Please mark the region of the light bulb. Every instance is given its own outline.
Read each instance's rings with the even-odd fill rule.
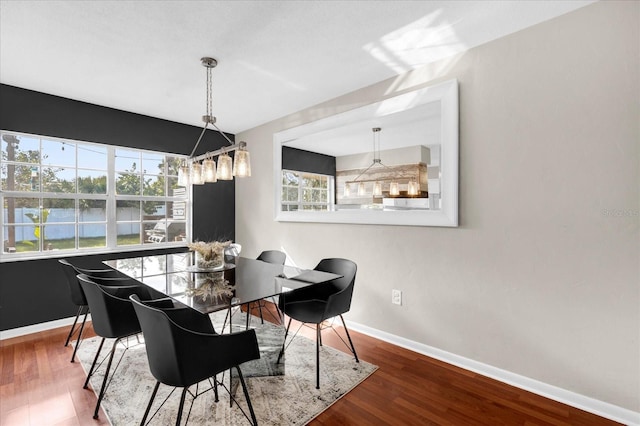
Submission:
[[[217,181],[216,176],[216,164],[214,160],[210,158],[208,158],[202,161],[203,170],[202,168],[202,174],[204,182],[209,182],[214,183]]]
[[[358,186],[358,196],[365,196],[366,194],[366,190],[364,182],[360,182]]]
[[[232,168],[233,170],[232,163],[232,159],[228,154],[224,153],[219,156],[218,161],[217,170],[217,174],[216,176],[218,180],[233,180]]]
[[[185,187],[189,185],[190,171],[188,166],[185,161],[180,167],[178,171],[178,185],[181,186],[185,186]]]
[[[408,184],[408,195],[413,196],[414,196],[418,195],[419,191],[418,183],[414,180],[410,180]]]
[[[377,181],[374,183],[373,190],[373,196],[376,197],[381,197],[382,195],[382,187],[381,182]]]
[[[398,196],[399,194],[399,187],[397,182],[391,182],[390,185],[390,195],[393,196]]]
[[[202,166],[200,163],[196,162],[192,164],[191,173],[191,181],[193,185],[200,185],[204,183],[202,175]]]
[[[235,155],[235,159],[233,169],[233,175],[239,177],[251,177],[251,169],[249,152],[244,148],[240,148]]]

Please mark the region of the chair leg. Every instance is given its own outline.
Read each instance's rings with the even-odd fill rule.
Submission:
[[[357,362],[359,363],[359,360],[354,346],[346,325],[346,324],[342,315],[340,315],[341,321],[342,319],[343,326],[349,342],[356,361]]]
[[[107,365],[104,376],[100,392],[98,398],[93,418],[96,419],[98,418],[98,413],[102,399],[103,399],[106,388],[108,377],[113,359],[115,354],[116,347],[118,343],[121,339],[119,338],[115,340],[115,341],[112,347]]]
[[[83,320],[80,327],[76,344],[73,352],[72,357],[70,362],[74,363],[75,356],[80,345],[82,334],[86,321],[87,316],[89,311],[88,306],[87,309],[85,313],[84,314]]]
[[[90,369],[87,375],[87,377],[83,386],[84,389],[87,389],[90,378],[93,374],[94,370],[96,364],[102,348],[106,338],[102,338],[99,347],[97,351]]]
[[[243,390],[248,407],[250,412],[252,423],[255,426],[257,426],[257,421],[247,388],[242,374],[239,366],[235,366],[236,369],[238,373],[239,377]]]
[[[247,330],[249,329],[250,321],[251,303],[247,303],[246,306],[246,324],[245,329]]]
[[[70,330],[65,343],[64,346],[67,347],[70,341],[71,336],[72,336],[76,325],[83,308],[83,306],[79,306],[78,310],[71,328],[70,329]]]
[[[184,387],[182,392],[180,402],[179,408],[176,421],[176,426],[179,426],[180,424],[181,419],[183,411],[184,402],[185,402],[186,393],[188,388]]]
[[[284,353],[285,350],[286,340],[289,330],[292,320],[292,318],[290,318],[290,319],[285,330],[285,334],[282,348],[278,356],[277,363],[280,363],[281,358]]]
[[[152,393],[151,397],[147,406],[143,417],[141,421],[140,426],[144,426],[144,425],[149,413],[158,390],[160,383],[161,382],[157,381]]]
[[[279,322],[282,323],[284,322],[283,314],[280,310],[278,306],[278,304],[275,299],[275,297],[272,297],[272,302],[275,306],[278,316]]]
[[[261,324],[264,324],[264,322],[262,310],[262,301],[258,301],[259,315],[260,313]]]
[[[320,338],[320,324],[316,324],[316,389],[320,389],[320,384],[319,386],[320,378],[319,372],[320,366],[320,358],[319,354]]]

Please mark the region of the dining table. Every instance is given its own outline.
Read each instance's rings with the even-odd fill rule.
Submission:
[[[320,285],[343,276],[336,274],[293,266],[269,263],[259,260],[238,256],[226,256],[223,264],[214,268],[198,268],[193,251],[178,253],[123,258],[103,261],[104,264],[148,287],[153,297],[170,297],[177,303],[219,319],[224,311],[224,320],[222,324],[214,322],[214,327],[218,333],[241,331],[249,327],[255,328],[261,355],[260,360],[250,362],[248,367],[243,365],[246,376],[284,375],[285,362],[278,357],[283,346],[285,337],[284,321],[273,323],[248,320],[250,313],[242,309],[242,305],[277,297],[286,299],[287,293],[296,289],[314,285]],[[234,316],[242,318],[234,322]]]

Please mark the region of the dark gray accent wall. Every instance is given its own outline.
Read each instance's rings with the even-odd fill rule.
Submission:
[[[283,169],[330,175],[335,177],[336,173],[336,157],[289,147],[282,146],[282,165]]]
[[[46,94],[0,83],[0,129],[75,140],[188,155],[201,132],[201,128]],[[56,259],[40,259],[25,261],[0,263],[0,331],[73,316],[76,309],[69,299],[66,281]],[[193,238],[200,240],[227,239],[233,240],[235,236],[235,181],[222,181],[217,183],[195,186],[193,193]],[[221,135],[213,131],[207,131],[196,154],[212,151],[228,144]],[[98,265],[102,260],[120,257],[134,257],[143,252],[113,253],[85,257],[81,260]],[[226,134],[233,141],[234,135]],[[154,253],[168,252],[160,250]]]

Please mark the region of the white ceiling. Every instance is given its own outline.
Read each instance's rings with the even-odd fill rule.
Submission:
[[[0,0],[0,82],[7,84],[133,112],[199,126],[205,112],[206,74],[200,63],[201,56],[213,56],[220,64],[213,71],[213,112],[224,131],[237,133],[459,52],[587,5],[593,0],[546,1],[217,1],[24,1]]]

